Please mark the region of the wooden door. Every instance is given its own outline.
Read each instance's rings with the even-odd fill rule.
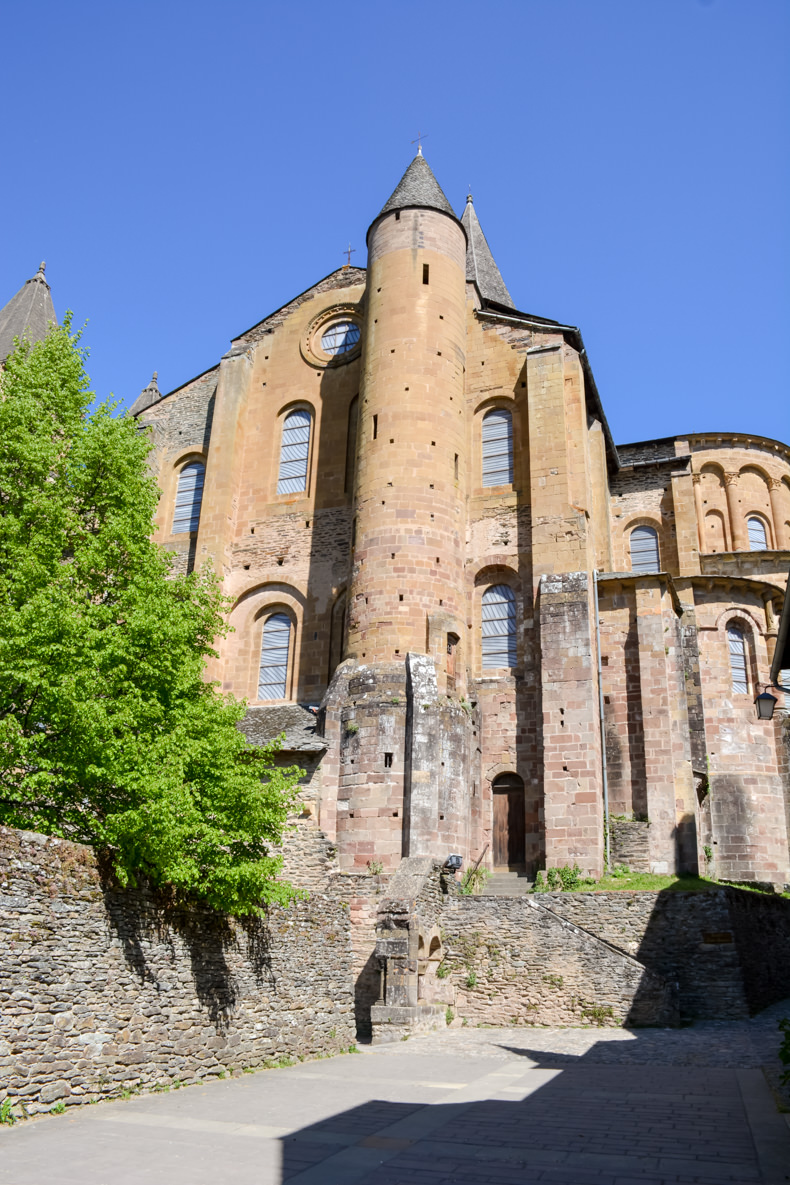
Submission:
[[[493,861],[495,867],[519,867],[525,863],[525,836],[524,795],[523,786],[514,784],[515,778],[493,786]]]

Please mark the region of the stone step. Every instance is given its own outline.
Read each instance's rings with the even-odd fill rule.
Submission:
[[[486,882],[481,895],[490,896],[523,896],[531,890],[533,882],[527,878],[526,874],[518,871],[503,871],[493,873]]]

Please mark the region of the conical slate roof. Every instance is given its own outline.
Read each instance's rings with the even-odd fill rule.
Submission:
[[[494,259],[476,214],[470,193],[461,221],[467,234],[466,280],[476,283],[482,298],[511,308],[515,307]]]
[[[455,219],[456,215],[424,157],[419,151],[405,172],[393,193],[380,212],[378,217],[399,209],[421,207],[438,210],[449,215]]]
[[[45,278],[45,263],[42,262],[36,275],[25,283],[0,312],[0,364],[4,361],[13,350],[15,337],[26,337],[33,342],[43,340],[47,333],[50,323],[58,324],[51,297],[50,287]]]
[[[129,412],[130,416],[136,416],[160,400],[162,396],[158,387],[158,373],[154,370],[152,378],[147,387],[143,389],[137,399],[132,406]]]

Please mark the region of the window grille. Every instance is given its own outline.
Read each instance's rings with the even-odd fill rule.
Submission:
[[[484,416],[482,424],[482,486],[493,486],[513,483],[513,433],[511,413],[505,409],[494,409]]]
[[[291,634],[291,620],[285,613],[275,613],[267,618],[263,626],[258,694],[259,699],[277,699],[286,697],[286,692]]]
[[[502,585],[489,588],[482,594],[482,669],[491,669],[516,666],[516,609],[515,594],[510,587]]]
[[[768,545],[765,526],[762,520],[757,517],[750,517],[747,521],[750,550],[754,551],[767,550]]]
[[[654,528],[647,526],[638,526],[631,531],[630,540],[631,570],[636,573],[644,574],[649,573],[656,573],[660,571],[660,558],[657,532]]]
[[[732,691],[737,694],[748,694],[747,660],[746,641],[743,632],[738,627],[730,626],[727,631],[732,681]]]
[[[277,494],[300,492],[307,488],[307,474],[310,444],[311,418],[309,411],[297,410],[286,416],[283,426],[279,473],[277,489]]]
[[[198,531],[205,476],[205,466],[200,462],[194,461],[184,466],[179,475],[172,529],[172,533],[181,533]]]

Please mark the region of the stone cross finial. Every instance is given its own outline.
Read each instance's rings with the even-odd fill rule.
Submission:
[[[418,131],[418,135],[417,138],[411,141],[412,144],[417,143],[418,145],[418,151],[417,155],[422,156],[422,149],[421,140],[427,136],[427,132],[426,135]]]

